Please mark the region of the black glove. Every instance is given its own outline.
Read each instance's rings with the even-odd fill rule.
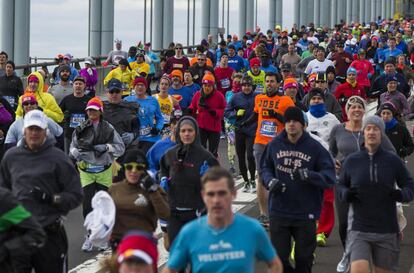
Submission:
[[[360,200],[358,188],[352,187],[354,188],[350,188],[346,193],[345,197],[346,201],[350,203],[355,202],[361,201]]]
[[[156,182],[150,175],[146,174],[145,175],[141,180],[141,187],[148,191],[149,192],[155,192],[157,190],[158,186]]]
[[[274,193],[276,193],[285,192],[286,188],[286,184],[280,181],[279,179],[274,178],[269,182],[268,186],[269,188],[269,192]]]
[[[200,107],[204,108],[205,109],[209,109],[209,106],[203,101],[204,102],[200,101],[198,105]]]
[[[209,109],[208,111],[212,116],[216,116],[217,114],[216,110],[212,109]]]
[[[295,181],[300,181],[304,182],[308,181],[309,177],[309,170],[306,168],[297,168],[296,170],[295,168],[291,174],[291,179]]]
[[[398,152],[398,153],[401,157],[405,157],[408,156],[407,149],[404,147],[402,147]]]
[[[151,135],[157,136],[158,135],[160,131],[155,127],[152,127],[151,131],[150,132]]]
[[[393,190],[389,193],[390,197],[394,200],[398,202],[402,202],[403,198],[403,196],[401,190],[397,189]]]
[[[270,117],[278,119],[281,123],[285,123],[284,116],[277,112],[272,109],[267,111],[269,112],[268,113]]]
[[[339,98],[338,101],[340,105],[345,105],[347,101],[348,98],[347,98],[343,96]]]
[[[50,204],[54,203],[53,202],[53,197],[49,194],[40,189],[39,187],[35,186],[30,192],[35,199],[41,203]]]

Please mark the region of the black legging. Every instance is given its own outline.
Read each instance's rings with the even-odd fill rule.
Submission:
[[[218,149],[220,141],[220,132],[216,132],[205,130],[200,128],[200,138],[202,146],[207,149],[207,140],[208,142],[208,149],[217,159],[218,155]]]
[[[84,196],[83,201],[83,217],[85,218],[92,210],[91,201],[96,192],[103,190],[103,191],[107,191],[108,189],[109,188],[101,184],[95,182],[83,187]]]
[[[342,245],[344,245],[343,246],[345,250],[347,232],[348,224],[348,218],[349,204],[346,202],[340,201],[338,197],[339,195],[336,191],[335,196],[336,194],[335,200],[335,204],[338,220],[338,229]]]
[[[246,156],[247,154],[247,159],[250,176],[250,180],[255,180],[255,174],[256,168],[255,163],[255,159],[253,154],[254,136],[248,136],[241,132],[237,131],[235,133],[235,147],[239,165],[239,169],[244,181],[249,181],[247,172],[246,161]]]

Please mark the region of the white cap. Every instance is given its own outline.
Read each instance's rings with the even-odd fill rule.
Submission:
[[[87,64],[91,64],[92,66],[93,62],[93,59],[90,57],[86,57],[84,63]]]
[[[351,41],[351,45],[356,45],[357,43],[357,39],[356,38],[352,38]]]
[[[46,130],[48,123],[47,117],[42,111],[34,109],[36,110],[32,110],[25,115],[24,118],[24,128],[27,128],[31,126],[36,126]]]
[[[252,40],[248,40],[247,39],[246,44],[252,44],[253,43]]]

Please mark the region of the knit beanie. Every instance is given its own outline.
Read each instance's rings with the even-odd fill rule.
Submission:
[[[171,78],[176,77],[180,78],[180,81],[183,81],[183,74],[181,70],[176,69],[172,71],[170,75]]]
[[[333,66],[328,66],[326,70],[326,75],[330,74],[328,73],[333,73],[335,75],[336,74],[335,69]]]
[[[284,116],[285,122],[292,120],[300,122],[303,126],[305,126],[305,122],[303,114],[301,109],[295,106],[294,106],[286,109]]]
[[[252,58],[249,63],[250,65],[250,67],[256,66],[260,66],[260,59],[256,57],[254,58]]]
[[[289,88],[296,88],[296,89],[298,88],[298,84],[295,78],[289,77],[284,80],[283,90],[285,90]]]
[[[319,88],[314,88],[309,91],[309,99],[310,101],[313,97],[317,96],[321,97],[325,102],[325,96],[323,90]]]
[[[363,119],[363,131],[364,131],[367,125],[371,124],[376,126],[381,130],[381,134],[384,135],[385,131],[385,125],[382,119],[379,117],[375,115],[371,116],[368,116]]]
[[[92,109],[97,110],[101,112],[103,112],[103,102],[97,97],[91,98],[88,102],[85,110]]]
[[[360,104],[363,108],[365,111],[366,107],[366,103],[364,99],[362,97],[358,96],[351,96],[347,101],[345,106],[345,110],[347,114],[348,112],[350,107],[355,104]]]
[[[394,118],[396,115],[397,111],[395,105],[390,101],[386,101],[388,102],[384,102],[380,107],[377,113],[379,116],[383,110],[388,110],[392,112]]]
[[[65,64],[65,65],[60,66],[59,70],[59,74],[64,71],[72,72],[71,71],[71,70],[70,66]]]
[[[143,77],[136,77],[133,82],[133,87],[134,87],[138,84],[142,84],[146,87],[144,88],[147,88],[147,80]]]
[[[137,149],[131,149],[126,152],[123,160],[123,164],[135,162],[133,163],[140,163],[145,164],[145,165],[147,169],[149,165],[148,163],[145,155],[141,150]]]
[[[356,76],[357,74],[357,72],[355,68],[351,67],[349,67],[347,71],[347,75],[351,73],[355,74]]]
[[[202,79],[202,84],[214,85],[215,84],[215,80],[214,75],[210,73],[206,73]]]

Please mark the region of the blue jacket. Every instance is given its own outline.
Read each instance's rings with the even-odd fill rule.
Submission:
[[[164,125],[164,120],[160,108],[158,101],[153,96],[148,96],[144,99],[138,99],[135,95],[131,95],[124,98],[125,101],[139,103],[140,107],[137,114],[137,118],[139,119],[140,129],[138,140],[141,141],[155,142],[161,139],[160,134],[156,135],[151,135],[150,131],[155,126],[160,132]],[[153,123],[155,118],[155,124]]]
[[[231,98],[227,104],[224,114],[227,119],[232,121],[233,120],[236,127],[236,132],[240,132],[248,136],[255,136],[257,125],[257,121],[247,126],[240,127],[240,124],[248,119],[253,113],[255,101],[255,97],[260,93],[253,92],[247,95],[240,91],[240,92],[233,94]],[[245,111],[244,115],[240,117],[237,117],[237,111],[240,109],[244,109]]]
[[[146,156],[149,164],[149,169],[155,173],[160,169],[160,160],[161,158],[168,150],[176,145],[176,142],[173,142],[170,137],[168,137],[164,139],[156,142],[148,151]]]
[[[272,216],[306,220],[315,220],[319,219],[322,205],[324,189],[331,188],[335,182],[335,168],[334,163],[330,154],[319,142],[314,139],[305,131],[295,145],[288,140],[286,131],[284,130],[267,145],[260,161],[260,174],[264,185],[267,189],[271,179],[276,178],[286,184],[286,191],[279,193],[271,193],[269,196],[269,214]],[[309,171],[309,179],[305,182],[292,180],[290,175],[295,168],[307,168]]]
[[[403,161],[396,154],[380,149],[371,157],[365,149],[360,151],[350,154],[342,165],[342,170],[337,188],[340,200],[345,201],[346,195],[350,188],[357,188],[360,201],[351,203],[352,212],[353,210],[351,229],[357,231],[377,233],[398,233],[399,229],[396,212],[396,202],[390,197],[390,193],[395,189],[395,182],[401,189],[403,202],[410,202],[414,197],[414,181]]]
[[[244,67],[244,59],[237,55],[236,55],[232,57],[229,56],[228,59],[228,66],[232,68],[237,72],[240,72]]]

